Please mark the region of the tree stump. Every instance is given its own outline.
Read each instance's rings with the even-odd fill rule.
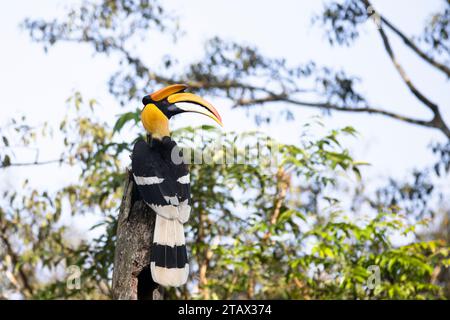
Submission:
[[[154,211],[149,208],[139,196],[131,172],[127,169],[127,179],[125,183],[122,201],[118,218],[117,236],[114,261],[112,287],[112,298],[124,300],[163,300],[163,295],[162,288],[152,280],[150,269],[150,254],[156,215]]]

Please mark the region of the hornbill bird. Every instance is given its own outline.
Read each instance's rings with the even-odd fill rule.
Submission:
[[[179,160],[179,152],[173,152],[174,148],[178,148],[176,144],[170,137],[169,120],[172,116],[185,112],[194,112],[208,116],[222,126],[222,120],[216,109],[209,103],[200,97],[191,93],[184,92],[188,86],[181,84],[174,84],[166,87],[144,97],[142,101],[144,106],[141,113],[141,121],[147,133],[147,141],[138,140],[134,146],[132,154],[132,173],[140,198],[156,213],[156,217],[150,257],[150,268],[152,277],[155,282],[164,286],[181,286],[187,282],[189,269],[183,225],[187,222],[191,211],[190,188],[190,178],[187,164]],[[177,162],[173,158],[173,154],[178,154]]]

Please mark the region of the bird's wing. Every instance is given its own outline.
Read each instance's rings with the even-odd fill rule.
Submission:
[[[150,268],[153,280],[158,283],[165,286],[179,286],[185,284],[189,273],[189,269],[183,224],[188,220],[190,212],[189,177],[187,166],[183,163],[175,164],[171,157],[172,151],[176,146],[175,142],[167,138],[164,142],[152,141],[152,146],[141,139],[135,144],[132,155],[132,172],[140,195],[143,199],[156,213],[155,227],[150,258]]]
[[[188,167],[183,163],[179,164],[175,164],[172,160],[171,156],[173,148],[177,148],[176,144],[171,140],[164,143],[157,141],[153,141],[151,146],[143,140],[139,140],[134,146],[132,156],[132,171],[139,193],[145,202],[160,215],[169,219],[177,219],[183,223],[187,221],[190,211],[190,185]]]

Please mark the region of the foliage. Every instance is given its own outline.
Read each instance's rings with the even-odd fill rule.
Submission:
[[[340,200],[340,180],[358,181],[360,177],[359,167],[365,163],[354,161],[340,142],[342,135],[356,135],[351,127],[331,131],[318,138],[311,134],[309,128],[320,125],[312,123],[302,129],[304,134],[299,145],[283,145],[257,132],[222,134],[212,127],[186,128],[174,132],[174,137],[194,156],[201,154],[204,162],[191,165],[193,212],[186,230],[192,266],[189,286],[167,291],[167,298],[291,298],[295,299],[444,298],[444,291],[433,278],[434,269],[448,264],[448,247],[440,241],[415,242],[397,247],[392,237],[415,231],[415,226],[396,213],[368,211],[366,215],[345,212]],[[26,298],[109,298],[114,250],[117,210],[121,198],[124,167],[127,163],[120,163],[121,154],[130,154],[129,146],[114,140],[112,134],[91,115],[84,114],[72,119],[65,119],[60,128],[66,135],[67,153],[63,156],[71,161],[59,163],[60,168],[76,164],[80,168],[78,181],[63,187],[55,193],[24,188],[23,192],[6,193],[1,205],[2,242],[8,248],[2,254],[1,269],[10,276],[1,287],[5,297],[15,292]],[[95,239],[74,239],[69,236],[70,224],[62,211],[71,212],[74,220],[90,210],[100,217],[100,223],[91,228],[102,231]],[[80,290],[69,290],[66,284],[67,266],[78,265],[82,271],[82,285]],[[375,265],[380,267],[380,284],[373,290],[367,287],[372,273],[368,268]],[[116,122],[134,122],[134,118],[126,116]],[[69,131],[81,137],[78,141],[71,141]],[[39,279],[36,274],[48,274],[44,279]],[[72,98],[72,110],[77,108]]]
[[[309,125],[298,130],[304,134],[297,145],[283,145],[257,132],[235,133],[220,137],[214,128],[185,128],[173,134],[193,154],[200,152],[215,161],[223,153],[235,155],[239,161],[224,164],[216,161],[192,165],[193,213],[187,231],[192,266],[189,286],[167,291],[168,298],[418,299],[450,298],[448,211],[436,185],[437,176],[447,179],[449,168],[448,143],[432,145],[432,150],[439,158],[434,166],[419,170],[407,181],[388,181],[385,187],[370,195],[363,192],[365,181],[360,169],[365,163],[354,160],[342,144],[342,135],[355,135],[355,131],[349,127],[316,135],[308,134]],[[13,119],[0,128],[0,163],[5,175],[14,167],[52,165],[55,171],[71,170],[76,172],[77,178],[55,190],[47,190],[26,180],[19,190],[4,190],[0,203],[0,274],[0,296],[45,299],[68,298],[109,298],[117,216],[125,169],[134,138],[138,137],[139,110],[126,107],[113,126],[99,120],[96,100],[87,101],[77,92],[68,100],[69,114],[57,129],[45,125],[32,127],[26,118]],[[133,105],[148,89],[169,83],[185,82],[204,95],[212,95],[228,99],[237,107],[251,107],[279,102],[285,105],[319,108],[324,111],[362,112],[382,115],[418,125],[438,129],[450,136],[438,108],[415,90],[410,90],[435,114],[432,120],[418,120],[373,106],[360,89],[361,79],[344,71],[318,65],[313,61],[299,63],[266,56],[254,46],[215,38],[207,41],[202,59],[175,68],[177,57],[167,54],[160,65],[148,65],[138,52],[130,49],[136,41],[156,32],[176,40],[181,32],[177,19],[157,0],[100,0],[76,5],[63,17],[55,20],[27,19],[23,24],[33,40],[40,42],[46,50],[61,42],[88,43],[98,54],[119,57],[120,63],[107,84],[110,92],[122,106]],[[323,12],[314,19],[326,32],[332,45],[350,45],[364,34],[359,30],[370,19],[369,2],[364,0],[327,1]],[[424,28],[423,34],[411,40],[381,15],[382,26],[403,39],[406,46],[437,70],[446,73],[448,69],[440,61],[448,61],[448,0]],[[37,153],[32,162],[18,162],[16,148],[31,149],[49,137],[64,146],[59,158],[41,162]],[[91,214],[99,221],[90,229],[95,235],[78,235],[70,223]],[[82,269],[81,290],[69,289],[66,284],[68,267],[74,265]],[[426,218],[435,217],[443,215],[442,228],[433,233],[424,233]],[[380,267],[380,284],[371,290],[374,267]],[[267,121],[268,117],[258,110],[255,121]],[[132,138],[123,138],[124,128],[130,129]],[[275,163],[266,155],[277,155]],[[196,140],[201,132],[203,141]]]
[[[189,236],[194,238],[191,246],[195,261],[194,273],[198,275],[198,291],[194,297],[201,298],[349,299],[386,298],[402,299],[411,298],[421,299],[443,297],[443,289],[429,280],[435,267],[448,262],[448,249],[444,242],[436,241],[417,243],[398,247],[394,246],[391,237],[400,234],[405,235],[414,232],[417,224],[409,224],[406,218],[394,213],[380,212],[373,217],[365,217],[367,221],[344,214],[340,206],[340,201],[335,198],[337,181],[340,173],[345,175],[358,169],[358,163],[353,161],[346,150],[339,147],[338,138],[344,133],[355,133],[351,128],[336,130],[321,139],[303,141],[302,146],[279,145],[279,161],[277,166],[260,164],[256,167],[241,164],[213,165],[197,165],[192,168],[194,208],[196,213],[190,226]],[[378,266],[381,272],[379,285],[373,290],[367,287],[371,274],[369,266]],[[195,130],[183,131],[183,139],[194,139]],[[229,149],[239,144],[239,136],[230,138]],[[272,149],[275,142],[266,137],[266,148]],[[204,140],[206,150],[215,142],[211,139]],[[324,208],[318,209],[323,202],[328,203]],[[189,296],[173,292],[178,297]]]

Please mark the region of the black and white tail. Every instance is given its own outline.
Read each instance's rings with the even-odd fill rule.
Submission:
[[[185,237],[183,224],[177,219],[168,219],[158,214],[157,213],[155,225],[153,244],[150,261],[151,273],[153,280],[163,286],[172,286],[177,287],[186,284],[189,272],[189,267],[185,242]]]

